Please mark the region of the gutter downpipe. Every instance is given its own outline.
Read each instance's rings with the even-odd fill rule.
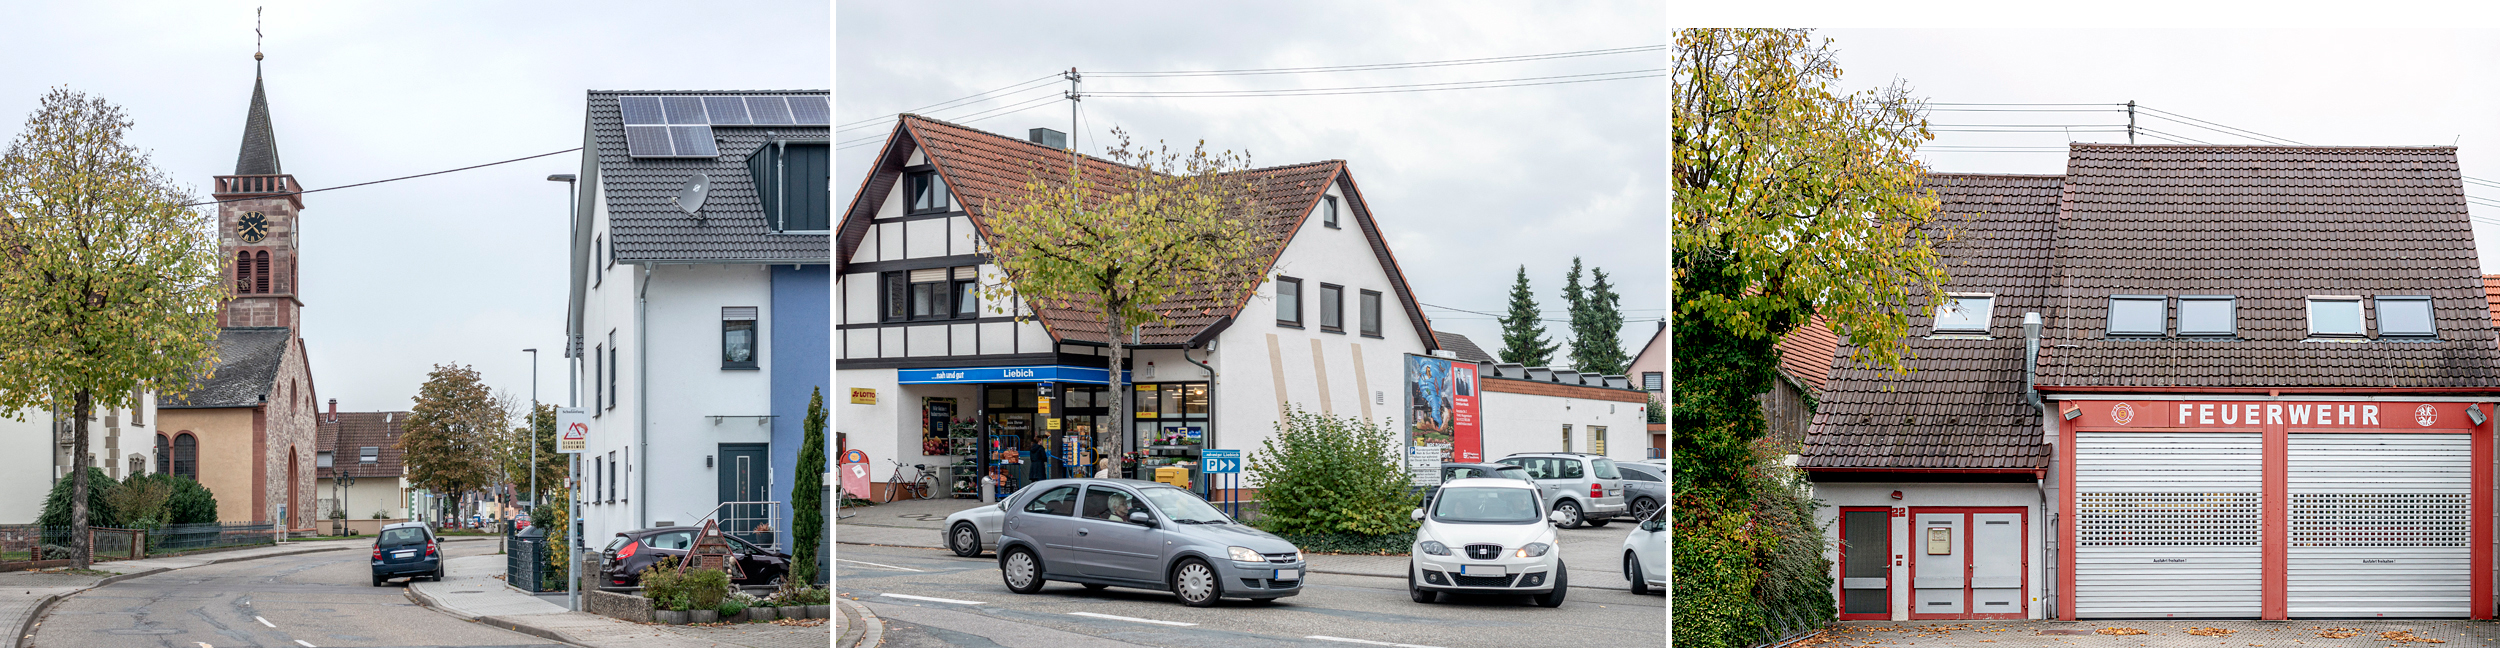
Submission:
[[[1213,483],[1204,471],[1205,465],[1203,454],[1204,449],[1219,448],[1217,442],[1218,428],[1216,423],[1218,406],[1218,372],[1208,364],[1199,362],[1189,356],[1189,351],[1200,345],[1193,343],[1181,349],[1181,357],[1187,362],[1200,367],[1208,373],[1207,437],[1201,446],[1202,450],[1198,463],[1200,481],[1207,482],[1207,493],[1211,502],[1214,491]]]
[[[649,462],[648,441],[648,378],[647,291],[651,280],[653,265],[643,262],[640,281],[637,286],[635,321],[637,380],[636,435],[635,446],[645,451],[645,462]],[[635,470],[629,459],[627,469],[637,475],[634,482],[637,515],[635,528],[649,528],[647,486],[648,470]]]
[[[2054,594],[2058,591],[2055,548],[2057,544],[2050,539],[2060,533],[2055,511],[2051,509],[2047,476],[2043,476],[2037,483],[2043,515],[2049,519],[2044,528],[2050,532],[2041,538],[2044,555],[2042,586],[2043,618],[2052,619],[2060,618],[2056,610],[2061,603]],[[2024,394],[2026,401],[2040,411],[2044,435],[2056,424],[2056,418],[2037,390],[2037,360],[2041,340],[2042,318],[2037,312],[2025,312],[2023,326],[2025,339]],[[2061,438],[2060,443],[2070,442]]]

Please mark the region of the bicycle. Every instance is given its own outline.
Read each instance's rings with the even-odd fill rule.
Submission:
[[[913,464],[909,467],[914,470],[914,476],[906,480],[903,465],[897,460],[889,459],[889,463],[896,465],[893,477],[888,482],[889,490],[894,500],[903,499],[905,492],[910,492],[913,499],[934,499],[938,492],[938,482],[936,473],[927,470],[926,464]]]

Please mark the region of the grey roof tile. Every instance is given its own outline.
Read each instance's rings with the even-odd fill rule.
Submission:
[[[824,90],[760,90],[756,91],[592,91],[588,93],[589,152],[596,156],[610,221],[610,244],[618,262],[695,262],[732,263],[777,262],[826,262],[830,259],[826,234],[785,234],[770,232],[757,192],[746,166],[746,158],[773,138],[822,140],[830,136],[827,126],[712,126],[720,153],[716,158],[633,158],[628,155],[617,97],[629,95],[718,96],[830,96]],[[678,208],[670,199],[697,173],[709,175],[710,189],[699,220]]]
[[[159,397],[159,408],[195,408],[250,407],[263,403],[277,376],[291,335],[286,327],[221,328],[217,344],[219,359],[210,377],[195,382],[186,389],[165,390]]]

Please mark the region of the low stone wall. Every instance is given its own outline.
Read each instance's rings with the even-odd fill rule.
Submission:
[[[649,599],[640,596],[592,590],[582,592],[584,611],[605,616],[638,623],[653,623],[651,603]]]

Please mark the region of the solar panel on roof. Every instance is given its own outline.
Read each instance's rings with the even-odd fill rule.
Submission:
[[[792,110],[794,125],[830,125],[830,114],[827,97],[809,96],[793,96],[786,98]]]
[[[752,96],[744,98],[752,117],[752,123],[759,125],[786,125],[793,124],[790,108],[784,98],[775,96],[765,97]]]
[[[621,97],[619,102],[624,124],[630,125],[645,124],[664,124],[660,100],[656,97],[640,96],[638,97]]]
[[[709,117],[709,123],[716,125],[745,125],[750,124],[745,103],[738,97],[705,97],[704,101]]]
[[[673,155],[673,149],[666,126],[629,126],[625,127],[629,157],[667,157]]]
[[[669,138],[673,145],[675,157],[710,157],[719,155],[711,128],[707,124],[694,126],[668,126]]]
[[[660,98],[666,109],[668,119],[667,123],[673,125],[696,124],[708,124],[701,97],[670,96]]]

